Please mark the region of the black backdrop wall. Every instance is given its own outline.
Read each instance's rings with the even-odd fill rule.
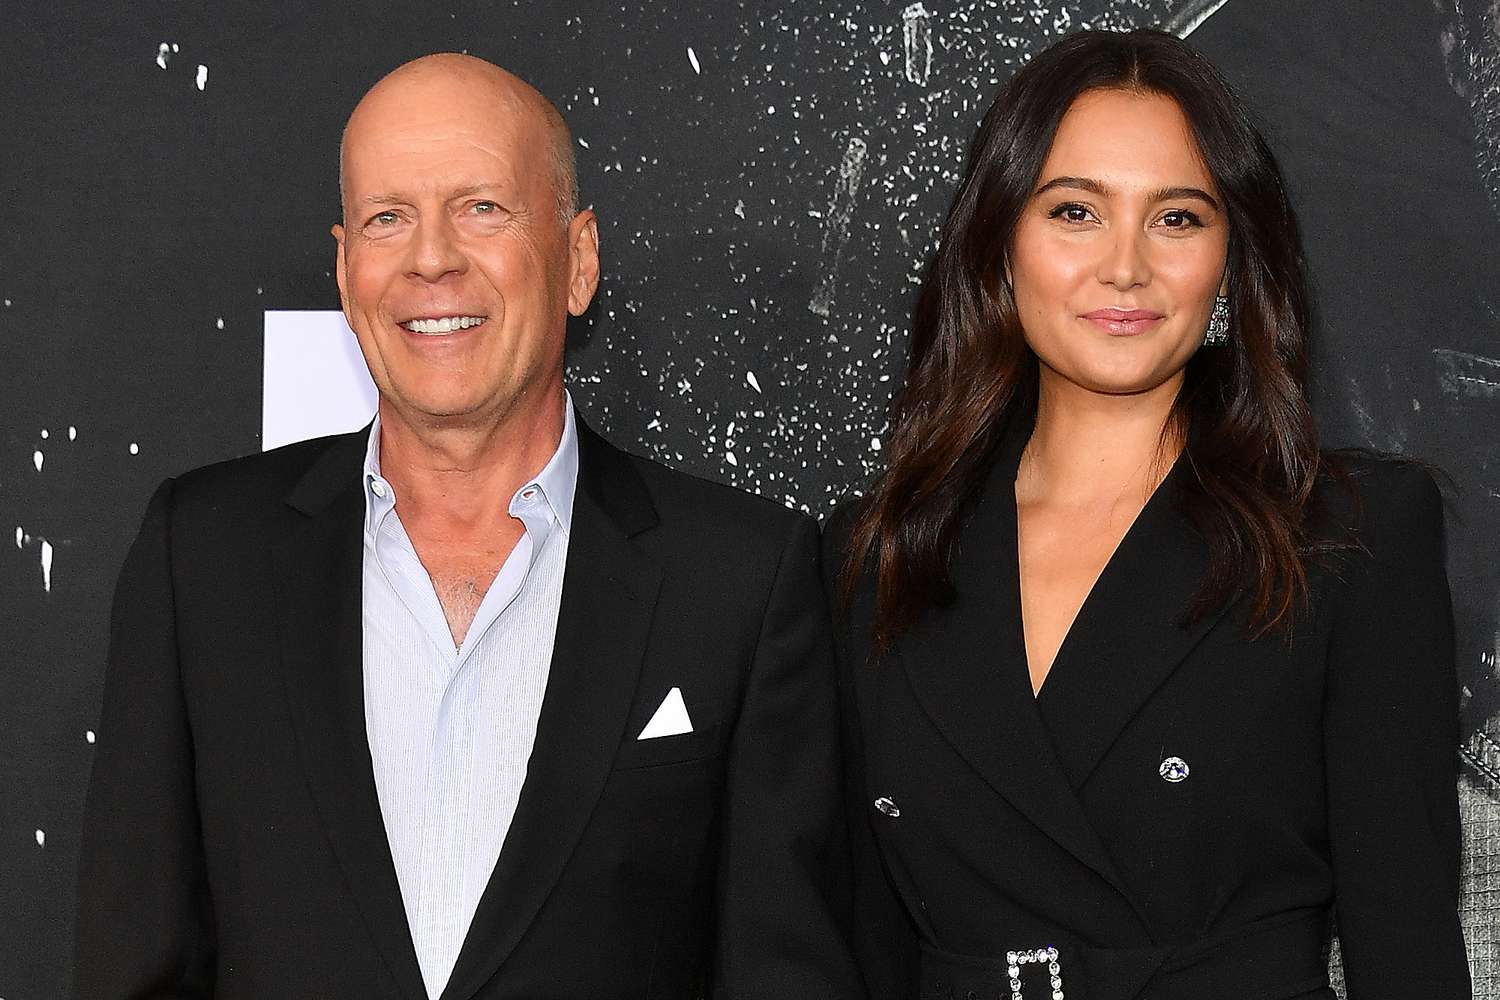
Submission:
[[[72,1],[0,13],[0,467],[0,619],[0,999],[35,1000],[67,992],[77,834],[101,683],[107,606],[115,572],[151,489],[167,473],[260,448],[262,337],[267,310],[337,308],[328,225],[337,218],[336,147],[343,118],[365,87],[402,60],[435,50],[466,50],[513,68],[558,102],[577,132],[584,197],[600,212],[606,273],[598,304],[570,333],[573,395],[592,421],[621,444],[686,469],[821,512],[880,465],[885,406],[902,368],[910,297],[977,119],[1001,82],[1036,49],[1072,28],[1159,25],[1178,31],[1218,61],[1258,112],[1293,185],[1319,295],[1318,407],[1328,439],[1427,457],[1451,473],[1450,570],[1457,601],[1466,720],[1461,783],[1468,835],[1465,914],[1478,997],[1500,997],[1500,564],[1500,4],[1500,0],[923,0],[922,4],[812,0],[794,4],[431,2],[405,5],[167,3],[112,6]]]

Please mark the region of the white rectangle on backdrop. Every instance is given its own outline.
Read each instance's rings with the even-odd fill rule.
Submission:
[[[292,442],[356,430],[368,423],[375,413],[377,395],[355,338],[338,310],[267,310],[264,315],[262,450],[269,450]]]

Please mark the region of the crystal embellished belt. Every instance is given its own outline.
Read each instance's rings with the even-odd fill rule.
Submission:
[[[1020,977],[1023,966],[1031,964],[1045,965],[1050,978],[1051,992],[1051,1000],[1065,1000],[1061,971],[1059,952],[1055,947],[1049,946],[1044,948],[1027,951],[1010,951],[1006,953],[1011,1000],[1025,1000]]]

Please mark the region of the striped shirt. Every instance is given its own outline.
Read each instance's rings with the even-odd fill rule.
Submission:
[[[578,469],[576,424],[570,397],[559,447],[542,471],[513,495],[508,510],[526,529],[482,600],[461,647],[456,649],[439,598],[398,516],[394,489],[380,474],[378,417],[371,428],[364,471],[366,506],[363,555],[363,678],[366,726],[380,806],[413,942],[429,997],[439,997],[448,980],[513,818],[533,744],[552,654]]]

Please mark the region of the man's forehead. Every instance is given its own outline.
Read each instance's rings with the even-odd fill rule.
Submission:
[[[344,183],[359,188],[405,187],[424,190],[492,185],[513,186],[542,165],[537,142],[527,140],[520,130],[500,124],[441,118],[391,123],[383,129],[367,128],[347,139],[343,152]]]
[[[351,114],[341,142],[341,184],[347,203],[401,195],[411,197],[435,192],[451,198],[454,192],[484,184],[520,192],[550,181],[555,172],[549,152],[556,141],[553,134],[556,112],[529,84],[490,64],[470,59],[440,56],[424,58],[392,72],[366,94]]]
[[[536,116],[527,114],[512,102],[470,98],[429,102],[412,100],[386,101],[368,108],[362,106],[350,120],[342,140],[344,155],[351,158],[366,150],[386,152],[407,147],[440,147],[450,144],[466,144],[498,152],[508,147],[527,144],[537,127]]]
[[[531,98],[507,77],[481,76],[469,70],[424,70],[393,73],[370,90],[353,110],[346,125],[343,139],[345,146],[398,131],[409,132],[463,129],[472,132],[491,131],[513,133],[525,130],[543,115]]]

